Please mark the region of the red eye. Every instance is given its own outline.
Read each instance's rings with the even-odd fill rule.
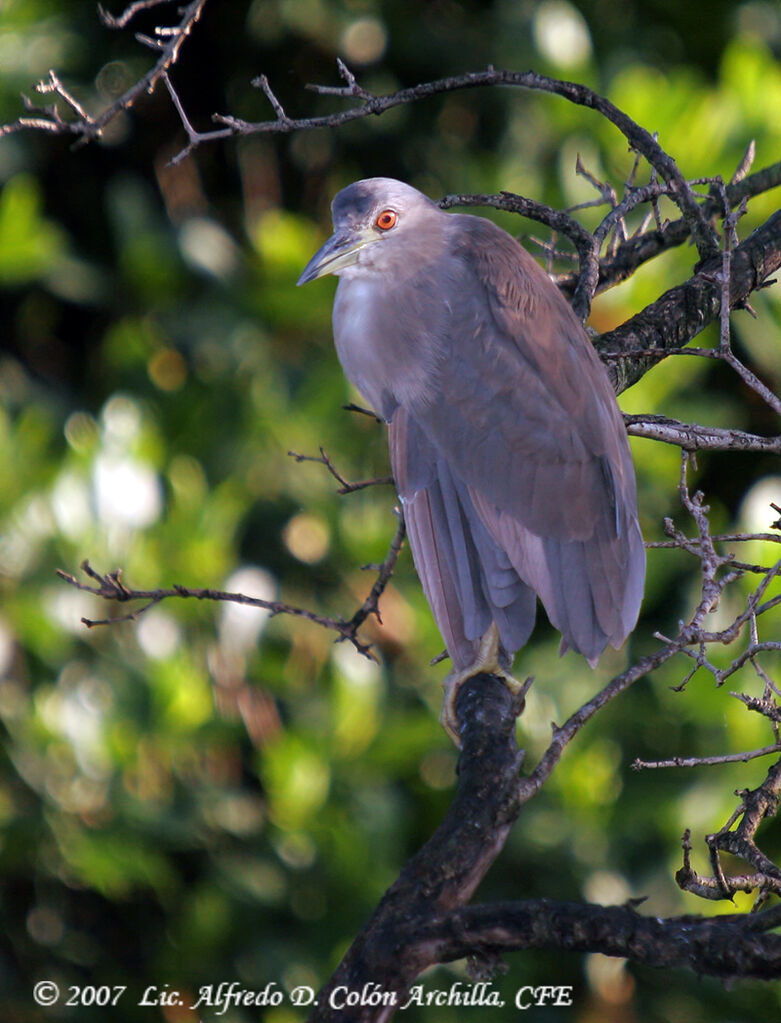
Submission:
[[[377,217],[375,221],[375,224],[380,230],[387,231],[393,228],[397,221],[397,216],[396,212],[390,209],[388,209],[381,212]]]

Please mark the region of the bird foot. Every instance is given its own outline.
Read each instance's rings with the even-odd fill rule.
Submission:
[[[469,679],[481,673],[490,674],[500,678],[515,697],[526,690],[526,686],[513,677],[499,662],[500,639],[497,626],[493,623],[483,636],[476,658],[472,665],[460,671],[454,671],[448,674],[442,683],[445,694],[442,710],[440,716],[440,723],[457,747],[461,746],[458,717],[456,711],[456,701],[459,689]]]

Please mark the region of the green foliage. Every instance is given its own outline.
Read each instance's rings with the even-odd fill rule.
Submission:
[[[0,201],[0,284],[4,287],[24,284],[39,278],[56,265],[61,255],[63,247],[63,234],[56,225],[42,217],[40,186],[31,175],[17,175],[5,184]]]
[[[338,368],[330,339],[331,282],[296,291],[296,275],[327,232],[327,200],[354,177],[394,173],[431,192],[510,189],[559,205],[594,197],[574,171],[575,156],[620,187],[633,162],[617,132],[590,112],[553,98],[513,92],[456,94],[325,134],[204,149],[177,169],[164,166],[182,137],[162,89],[107,143],[70,151],[60,140],[17,135],[0,142],[0,295],[4,324],[0,371],[0,707],[5,742],[0,768],[2,911],[7,959],[0,967],[7,1018],[38,1021],[30,985],[46,977],[67,984],[128,983],[130,990],[112,1020],[174,1018],[135,1006],[147,984],[168,984],[193,996],[201,985],[236,980],[248,988],[322,983],[383,891],[443,814],[453,784],[455,755],[436,721],[443,668],[427,666],[441,645],[406,553],[382,605],[384,626],[366,623],[380,660],[373,665],[310,622],[185,601],[165,603],[135,622],[87,630],[80,620],[118,613],[55,578],[56,567],[74,571],[85,556],[101,572],[120,566],[132,585],[242,586],[329,614],[350,615],[372,583],[360,565],[382,559],[395,527],[389,487],[338,498],[324,467],[290,460],[288,449],[315,455],[322,444],[349,479],[387,473],[384,431],[370,419],[340,410],[351,395]],[[628,4],[626,31],[576,4],[584,47],[575,67],[540,19],[551,4],[259,3],[230,0],[209,6],[174,74],[189,110],[203,124],[214,109],[268,114],[248,83],[261,64],[290,110],[332,110],[336,102],[304,93],[304,80],[334,81],[333,56],[340,51],[371,86],[386,88],[500,62],[590,81],[658,136],[688,175],[731,173],[754,137],[760,166],[777,158],[781,137],[781,81],[767,33],[752,29],[755,4],[714,6],[725,42],[698,66],[682,58],[694,38],[683,9],[664,15]],[[759,782],[763,763],[665,775],[629,771],[632,758],[731,751],[766,744],[763,727],[700,674],[679,696],[669,692],[689,665],[674,662],[613,705],[579,737],[553,780],[517,827],[480,896],[621,899],[649,894],[648,913],[720,912],[675,889],[680,833],[691,825],[696,842],[728,818],[736,789]],[[715,983],[542,953],[509,956],[510,974],[497,982],[507,997],[524,983],[575,984],[575,1019],[766,1020],[778,1012],[777,993],[749,983],[725,991]],[[2,5],[0,53],[17,53],[0,82],[0,111],[6,120],[19,113],[18,92],[55,65],[89,104],[105,102],[106,67],[135,75],[139,58],[131,38],[100,29],[91,4],[26,2]],[[657,550],[650,555],[645,616],[628,650],[606,656],[593,674],[574,656],[556,659],[557,638],[544,622],[517,667],[537,677],[521,726],[530,760],[544,748],[551,720],[561,720],[633,657],[654,648],[654,630],[673,630],[694,597],[693,565],[681,554]],[[763,432],[765,414],[708,362],[669,359],[622,398],[622,407]],[[768,461],[731,455],[700,459],[699,473],[719,529],[768,523],[778,469]],[[634,442],[645,536],[660,540],[664,515],[686,526],[677,498],[678,456],[671,447]],[[593,324],[603,330],[621,321],[689,274],[695,256],[686,246],[656,261],[595,303]],[[777,385],[781,304],[772,290],[756,298],[760,320],[734,317],[737,338],[756,369]],[[773,193],[753,203],[742,233],[778,206]],[[286,1005],[264,1013],[269,1023],[296,1023],[305,1013]],[[425,982],[441,988],[466,975],[456,963]],[[456,1020],[462,1011],[406,1012],[407,1020]],[[659,38],[677,38],[679,59],[661,60]],[[82,1007],[61,1019],[105,1019],[105,1013]],[[238,1008],[223,1017],[236,1023],[259,1017]],[[536,231],[507,217],[498,219],[516,233]],[[484,1023],[508,1017],[475,1008]]]

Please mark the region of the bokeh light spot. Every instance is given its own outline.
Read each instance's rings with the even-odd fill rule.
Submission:
[[[248,652],[256,645],[269,617],[269,611],[260,607],[235,603],[225,603],[221,609],[219,624],[220,645],[236,653]],[[273,602],[276,596],[276,583],[272,575],[263,569],[253,566],[243,566],[231,575],[225,583],[225,589],[229,592],[235,592]]]
[[[289,520],[283,531],[283,541],[295,558],[307,564],[315,564],[322,560],[328,552],[330,544],[330,531],[327,523],[319,516],[309,513],[300,513]]]
[[[96,459],[94,470],[94,486],[99,518],[107,525],[121,525],[136,528],[143,528],[150,525],[160,517],[162,510],[162,493],[159,479],[151,467],[133,458],[103,455]]]
[[[184,358],[175,349],[165,348],[155,353],[150,359],[147,367],[149,376],[153,383],[161,390],[171,392],[180,389],[186,380],[187,368]]]
[[[538,7],[534,17],[533,30],[535,44],[541,56],[562,68],[574,68],[584,65],[591,55],[591,41],[587,25],[579,11],[565,0],[547,0]]]
[[[381,21],[372,17],[365,17],[352,22],[343,33],[340,42],[340,47],[349,62],[365,65],[376,61],[381,58],[385,51],[387,44],[387,32]]]

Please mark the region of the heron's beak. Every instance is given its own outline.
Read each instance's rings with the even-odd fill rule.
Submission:
[[[297,287],[328,274],[337,274],[341,270],[352,265],[357,261],[359,252],[364,246],[377,240],[377,235],[369,228],[358,228],[350,230],[342,230],[335,232],[315,254],[307,264],[297,282]]]

